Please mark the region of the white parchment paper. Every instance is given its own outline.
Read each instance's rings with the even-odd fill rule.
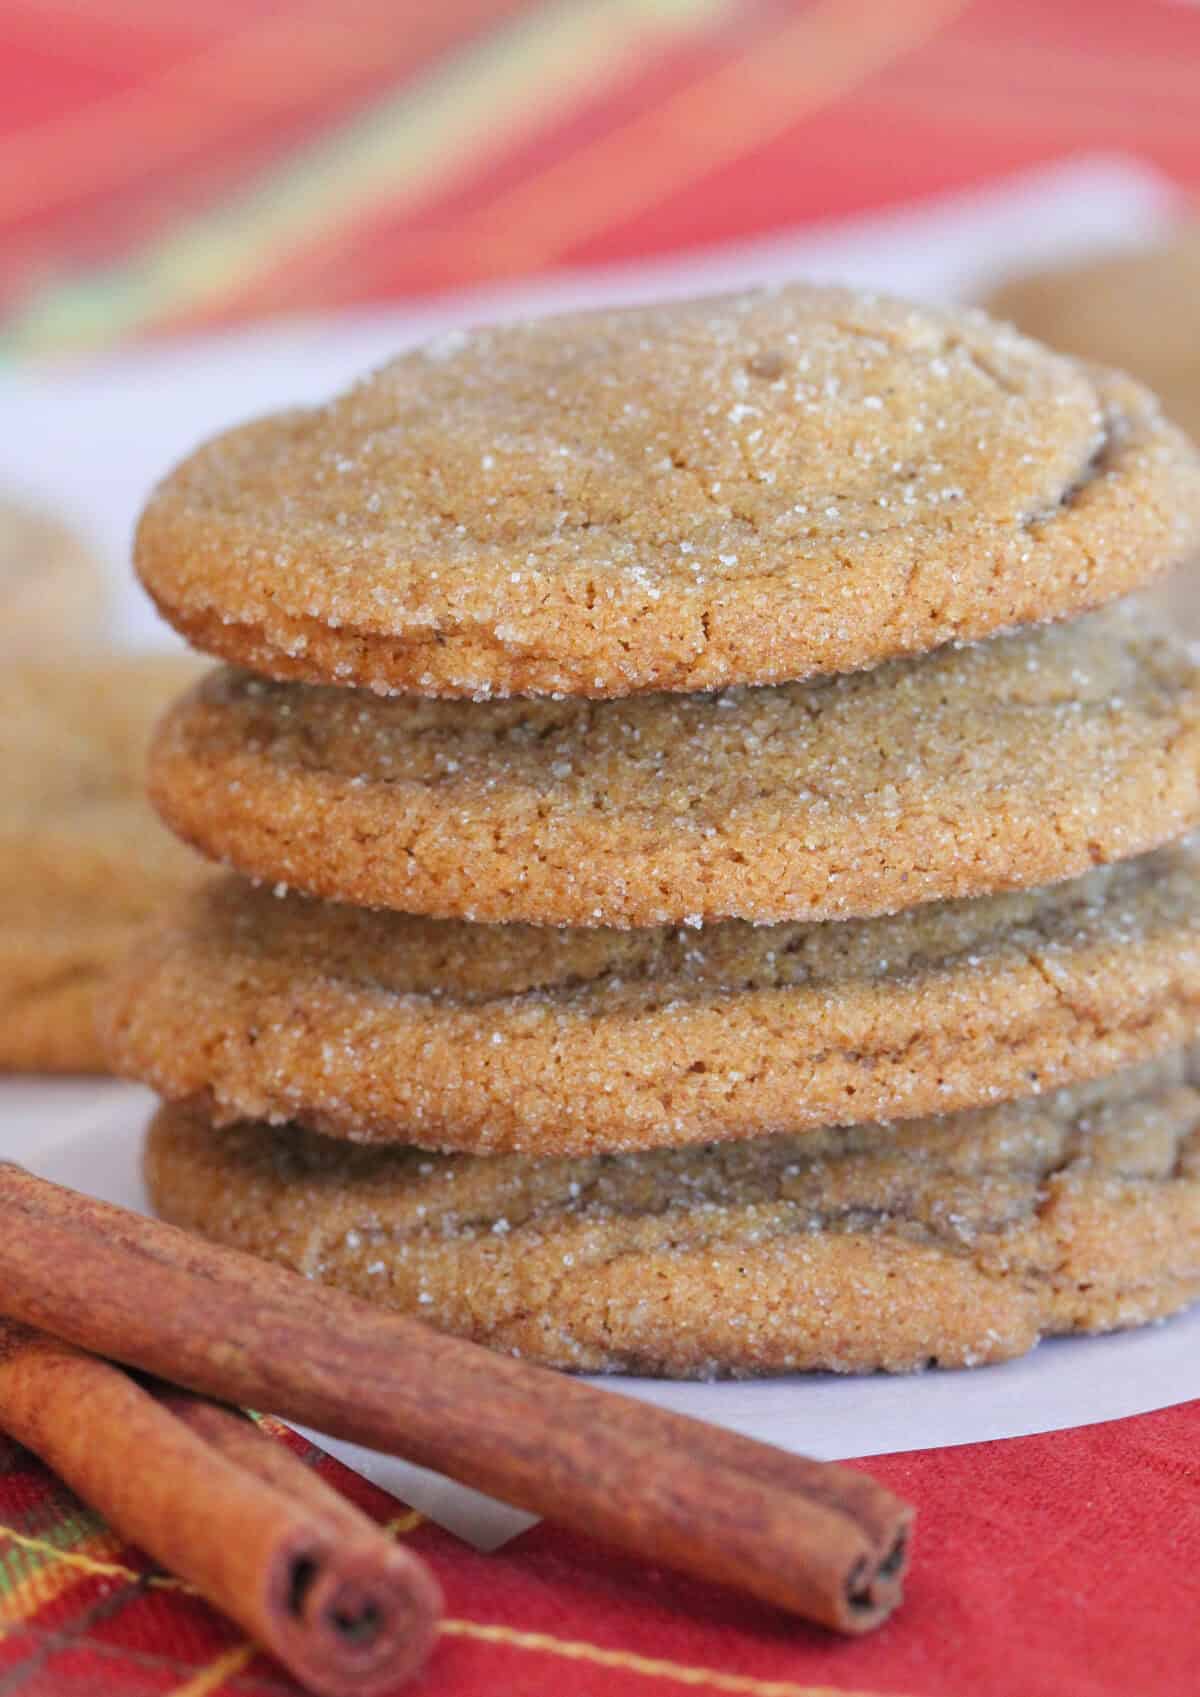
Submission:
[[[1131,1415],[1200,1396],[1200,1309],[1162,1324],[1109,1337],[1054,1340],[1012,1363],[966,1371],[930,1371],[908,1377],[809,1375],[753,1382],[680,1383],[614,1377],[592,1380],[615,1394],[632,1394],[796,1451],[828,1459],[955,1445],[1053,1430]],[[146,1209],[139,1159],[143,1131],[154,1104],[150,1093],[133,1086],[41,1083],[0,1083],[0,1151],[46,1177],[124,1206]],[[314,1433],[314,1438],[357,1470],[479,1548],[493,1548],[532,1522],[528,1517],[409,1464]]]

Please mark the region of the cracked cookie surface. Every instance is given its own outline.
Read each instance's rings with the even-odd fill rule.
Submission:
[[[683,1150],[578,1159],[432,1155],[416,1149],[355,1149],[289,1125],[240,1124],[217,1131],[195,1105],[163,1108],[150,1131],[144,1167],[155,1208],[172,1222],[477,1340],[558,1367],[689,1376],[966,1365],[1011,1358],[1050,1333],[1103,1331],[1151,1321],[1200,1296],[1200,1099],[1185,1057],[1178,1053],[1091,1085],[957,1115]]]
[[[168,824],[189,842],[246,873],[342,901],[447,917],[546,924],[644,925],[731,916],[762,921],[859,916],[1077,876],[1095,864],[1144,852],[1200,823],[1200,671],[1183,645],[1159,632],[1134,599],[1083,618],[838,678],[704,695],[656,695],[618,701],[439,702],[261,680],[243,672],[214,672],[166,717],[150,757],[151,793]]]
[[[479,1151],[603,1152],[734,1139],[957,1110],[1102,1075],[1187,1042],[1200,1024],[1200,854],[1187,842],[1044,889],[921,907],[893,917],[831,923],[632,930],[490,926],[360,910],[257,888],[235,877],[216,881],[179,905],[129,959],[104,1003],[111,1061],[172,1100],[202,1095],[218,1119],[294,1120],[340,1137]]]
[[[105,657],[10,666],[0,684],[0,763],[4,774],[0,813],[0,1070],[106,1071],[95,1025],[95,997],[108,972],[126,953],[138,928],[166,899],[198,883],[206,874],[203,863],[159,826],[143,796],[144,762],[151,726],[170,699],[196,678],[196,662],[185,657]]]
[[[138,528],[136,566],[163,613],[198,646],[269,676],[450,696],[557,693],[604,697],[657,689],[690,691],[843,672],[1038,620],[1071,616],[1128,592],[1193,551],[1200,535],[1200,471],[1193,451],[1136,382],[1059,357],[974,311],[924,308],[840,290],[799,286],[453,334],[400,358],[326,406],[249,423],[204,445],[154,493]]]

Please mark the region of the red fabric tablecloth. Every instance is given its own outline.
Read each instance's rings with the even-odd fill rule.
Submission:
[[[1180,0],[610,0],[192,0],[0,0],[0,355],[100,347],[207,323],[417,295],[481,280],[686,249],[936,193],[1027,166],[1097,151],[1139,155],[1189,189],[1200,185],[1200,6]],[[1200,1689],[1200,1403],[1053,1436],[873,1460],[869,1469],[917,1501],[922,1520],[908,1604],[869,1641],[840,1643],[733,1598],[627,1563],[544,1526],[488,1557],[466,1548],[326,1460],[314,1462],[430,1558],[446,1588],[450,1618],[421,1690],[430,1697],[695,1691],[810,1697],[826,1692],[937,1697],[1183,1697]],[[152,1571],[14,1449],[0,1447],[0,1696],[283,1694],[287,1681],[187,1590]]]
[[[426,1674],[412,1689],[417,1697],[640,1697],[685,1690],[763,1697],[1194,1697],[1200,1629],[1200,1402],[1149,1415],[1058,1434],[873,1459],[868,1470],[919,1505],[919,1534],[906,1604],[881,1631],[861,1641],[842,1641],[723,1592],[618,1557],[542,1524],[492,1555],[475,1552],[289,1435],[346,1493],[428,1558],[445,1590],[448,1618]],[[296,1689],[232,1627],[175,1582],[156,1573],[60,1491],[41,1468],[15,1449],[0,1456],[0,1694],[24,1697],[166,1697],[284,1697]]]

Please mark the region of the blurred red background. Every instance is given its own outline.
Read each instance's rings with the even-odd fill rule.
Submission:
[[[930,195],[1050,160],[1100,153],[1139,156],[1191,190],[1200,184],[1200,8],[1186,0],[589,0],[88,0],[0,0],[0,348],[10,353],[98,345],[204,322],[422,295],[470,282],[701,246]]]

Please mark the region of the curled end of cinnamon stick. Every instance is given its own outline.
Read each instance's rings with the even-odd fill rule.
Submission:
[[[423,1666],[433,1646],[444,1603],[439,1588],[426,1566],[404,1549],[373,1538],[355,1542],[298,1541],[280,1550],[269,1579],[268,1612],[272,1628],[266,1644],[299,1680],[322,1697],[372,1697],[376,1693],[394,1690]]]
[[[848,1573],[842,1593],[835,1605],[835,1617],[828,1624],[843,1632],[857,1635],[872,1630],[886,1620],[902,1600],[904,1579],[909,1563],[913,1516],[903,1508],[897,1513],[895,1526],[876,1555],[861,1558]]]

